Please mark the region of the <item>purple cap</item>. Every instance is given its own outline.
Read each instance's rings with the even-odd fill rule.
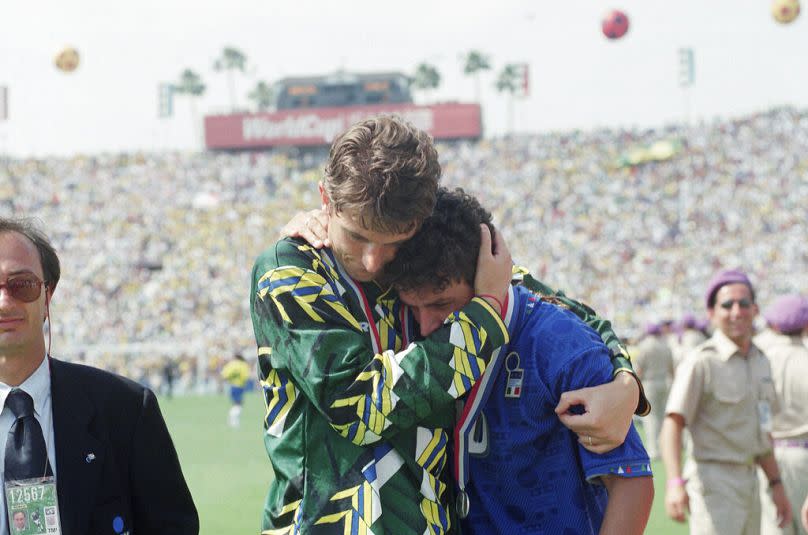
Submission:
[[[654,335],[654,336],[663,334],[661,328],[659,324],[653,322],[649,322],[645,327],[644,331],[646,335]]]
[[[796,334],[801,332],[808,324],[808,299],[799,295],[793,294],[778,297],[762,314],[770,326],[785,334]]]
[[[754,299],[754,289],[747,275],[741,271],[736,269],[730,269],[717,272],[710,281],[705,297],[706,305],[708,309],[713,307],[715,303],[715,296],[721,287],[730,284],[739,283],[747,285],[750,290],[753,301]]]
[[[691,313],[685,313],[680,321],[680,325],[682,329],[694,329],[698,328],[697,323],[695,316]]]

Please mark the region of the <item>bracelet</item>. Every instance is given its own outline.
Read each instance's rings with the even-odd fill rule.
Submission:
[[[672,478],[666,482],[666,488],[668,488],[684,486],[686,482],[686,480],[680,477],[675,477],[677,478]]]
[[[499,312],[500,316],[502,316],[503,308],[502,302],[496,297],[490,294],[478,294],[477,297],[484,298],[489,298],[495,301],[497,304],[499,308]]]
[[[769,488],[773,488],[775,486],[779,484],[782,484],[782,482],[781,478],[778,477],[771,480],[769,480],[769,485],[768,483]]]

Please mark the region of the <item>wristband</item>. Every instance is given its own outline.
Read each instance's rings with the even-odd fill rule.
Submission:
[[[484,298],[489,298],[495,301],[497,304],[499,308],[499,315],[502,316],[503,306],[501,301],[496,297],[490,294],[478,294],[477,297]]]
[[[666,483],[666,488],[670,488],[684,486],[686,482],[686,480],[680,477],[676,477],[676,478],[669,479]]]
[[[768,488],[773,488],[775,486],[779,484],[782,484],[782,482],[781,478],[778,477],[771,480],[769,480],[768,486],[770,487]]]

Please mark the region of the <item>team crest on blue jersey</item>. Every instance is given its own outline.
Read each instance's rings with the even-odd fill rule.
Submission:
[[[506,372],[507,374],[505,394],[505,398],[517,398],[521,397],[523,385],[524,374],[524,370],[520,368],[520,358],[517,352],[514,351],[508,354],[505,361]]]

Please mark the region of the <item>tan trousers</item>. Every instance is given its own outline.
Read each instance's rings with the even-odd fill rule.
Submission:
[[[665,416],[665,407],[667,399],[669,387],[665,381],[650,381],[648,382],[643,382],[644,391],[651,405],[651,413],[640,419],[644,430],[645,438],[644,445],[649,456],[652,460],[659,458],[658,439],[661,426]]]
[[[727,463],[699,462],[693,463],[691,460],[685,470],[685,477],[689,479],[686,487],[689,497],[691,515],[689,521],[690,535],[758,535],[760,531],[760,505],[757,476],[754,465],[744,465]]]
[[[777,447],[775,451],[775,457],[778,463],[785,490],[792,507],[792,522],[784,528],[778,528],[776,518],[776,509],[771,499],[771,493],[767,486],[768,482],[760,469],[761,485],[761,490],[760,494],[762,514],[761,535],[808,535],[802,527],[799,517],[801,507],[808,493],[808,448],[790,447]]]

